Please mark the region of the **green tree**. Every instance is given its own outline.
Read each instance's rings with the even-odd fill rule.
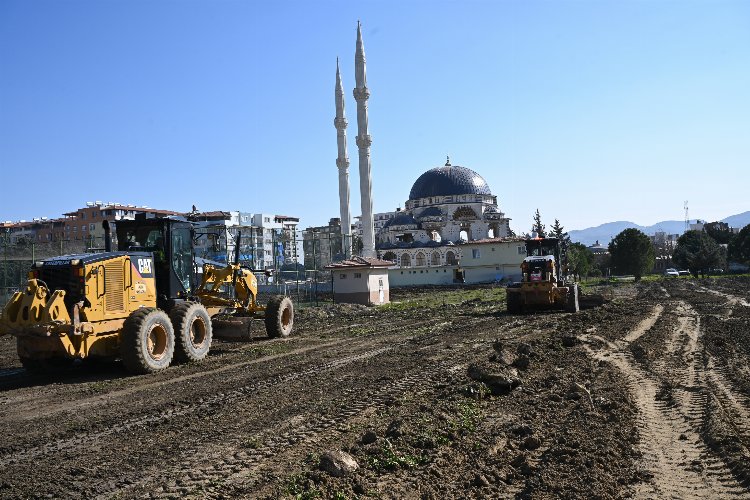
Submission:
[[[719,244],[729,244],[733,237],[734,236],[728,224],[724,222],[713,222],[704,224],[704,231]]]
[[[690,270],[696,277],[699,273],[704,276],[709,272],[711,268],[722,267],[726,264],[726,255],[724,249],[712,238],[706,232],[692,230],[686,232],[678,238],[676,247],[672,259],[679,266]]]
[[[567,232],[564,231],[564,227],[560,223],[558,219],[555,219],[555,223],[551,226],[551,230],[549,236],[557,238],[560,242],[561,253],[562,255],[563,265],[568,265],[568,250],[570,246],[571,242],[570,238]]]
[[[609,243],[609,250],[611,258],[611,263],[618,273],[630,274],[634,275],[636,281],[640,281],[641,277],[652,269],[654,264],[654,249],[649,237],[639,230],[634,228],[630,228],[622,231]]]
[[[544,224],[542,224],[539,210],[537,208],[534,218],[534,222],[532,226],[532,231],[537,233],[538,237],[542,238],[546,238],[546,229]]]
[[[740,230],[740,231],[732,240],[729,245],[729,256],[733,259],[745,264],[750,264],[750,224],[748,224]]]
[[[594,261],[594,255],[584,244],[575,242],[577,243],[571,243],[568,250],[568,268],[569,272],[579,277],[584,277],[590,274]]]

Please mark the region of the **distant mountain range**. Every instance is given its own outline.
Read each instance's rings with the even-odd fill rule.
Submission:
[[[569,236],[573,242],[579,242],[589,246],[594,244],[598,241],[601,244],[606,246],[612,238],[625,229],[630,228],[636,228],[648,235],[652,235],[660,231],[666,232],[668,234],[683,234],[685,227],[685,221],[662,221],[650,226],[641,226],[632,222],[626,221],[609,222],[601,225],[580,230],[573,230],[569,231]],[[720,221],[725,222],[731,227],[737,227],[741,228],[750,223],[750,211],[727,217]],[[689,223],[696,223],[695,218]]]

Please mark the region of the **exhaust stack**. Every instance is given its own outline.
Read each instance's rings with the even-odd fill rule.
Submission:
[[[102,221],[102,225],[104,232],[104,236],[105,252],[111,252],[112,250],[111,234],[109,221],[107,220]]]

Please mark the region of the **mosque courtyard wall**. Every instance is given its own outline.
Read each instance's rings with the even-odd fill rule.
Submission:
[[[388,269],[389,279],[391,287],[423,285],[448,285],[456,283],[456,270],[463,270],[463,282],[469,284],[488,283],[506,281],[520,281],[521,277],[520,265],[527,254],[522,239],[487,239],[450,247],[457,256],[456,264],[429,265],[429,260],[418,260],[411,255],[435,251],[429,248],[418,248],[403,252],[396,262],[402,263]],[[415,264],[424,262],[424,266]],[[403,255],[410,255],[405,259]]]

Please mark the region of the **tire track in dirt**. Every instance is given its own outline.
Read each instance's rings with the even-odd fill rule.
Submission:
[[[733,422],[734,426],[740,431],[746,442],[750,442],[750,397],[739,392],[733,389],[731,384],[725,374],[725,369],[716,366],[713,358],[709,356],[706,368],[708,381],[717,389],[715,392],[722,404],[731,414],[735,415]]]
[[[399,342],[391,343],[384,347],[379,347],[324,363],[316,364],[302,370],[281,374],[248,384],[227,392],[218,392],[191,402],[181,403],[160,411],[148,413],[118,422],[99,431],[77,432],[74,438],[62,438],[46,442],[42,445],[30,447],[0,455],[0,462],[6,466],[50,454],[81,447],[81,442],[91,446],[97,441],[116,434],[144,429],[150,425],[214,408],[231,404],[236,401],[255,396],[260,391],[267,390],[306,377],[313,377],[365,359],[371,358],[405,345],[418,337],[423,339],[440,334],[443,327],[451,323],[429,320],[416,322],[409,325],[409,331],[429,323],[432,327],[429,333],[402,338]],[[372,340],[383,340],[403,332],[400,327],[396,332],[383,332],[361,336],[346,347],[356,349],[372,345]],[[196,376],[206,372],[197,372]],[[482,320],[476,319],[472,322],[478,322]]]
[[[392,347],[381,347],[326,363],[314,365],[304,370],[277,376],[251,384],[246,385],[228,392],[219,392],[212,396],[200,399],[196,402],[187,403],[156,413],[139,416],[97,432],[92,432],[79,434],[74,438],[60,439],[38,446],[0,456],[0,463],[7,465],[72,448],[80,447],[82,442],[90,443],[108,436],[132,430],[200,411],[208,409],[217,405],[227,405],[239,399],[254,395],[261,391],[305,377],[328,371],[365,359],[379,355],[392,349]]]
[[[624,343],[630,343],[636,340],[653,327],[656,322],[662,315],[664,308],[660,303],[659,305],[655,306],[650,315],[640,322],[624,339]]]
[[[342,398],[347,402],[338,404],[338,410],[311,418],[303,415],[297,415],[282,423],[248,436],[239,436],[223,442],[201,447],[181,462],[170,466],[167,471],[162,467],[151,471],[132,483],[118,489],[105,491],[100,498],[105,498],[112,495],[137,496],[147,491],[157,498],[173,498],[177,496],[200,493],[202,497],[222,497],[222,494],[208,494],[203,488],[212,485],[242,484],[243,489],[253,489],[263,481],[262,469],[269,464],[290,461],[286,449],[297,446],[291,453],[299,457],[304,456],[306,451],[313,452],[317,450],[316,444],[331,436],[337,429],[384,409],[390,401],[418,386],[430,386],[445,380],[466,369],[468,361],[463,357],[471,351],[481,347],[473,338],[451,354],[450,359],[434,359],[426,355],[424,364],[417,370],[375,390],[363,394],[352,388],[342,390]],[[423,352],[440,348],[441,344],[432,342],[433,334],[403,340],[402,345],[417,342],[421,345],[410,346],[415,351]],[[502,339],[521,339],[536,334],[532,331],[516,335],[520,325],[512,322],[504,325]],[[167,481],[154,491],[153,486],[162,477],[169,477]],[[258,443],[251,451],[239,441]],[[456,365],[458,359],[464,360]]]
[[[726,431],[719,431],[725,439],[730,436],[732,442],[731,447],[739,451],[739,456],[735,453],[726,454],[725,462],[732,471],[735,477],[746,486],[750,488],[750,398],[733,383],[727,368],[718,364],[716,359],[707,352],[702,352],[696,361],[697,371],[701,373],[705,389],[703,409],[704,413],[704,427],[712,425],[726,426]],[[726,299],[728,307],[725,313],[727,317],[731,316],[733,311],[732,306],[742,306],[746,305],[745,301],[731,294],[716,291],[693,283],[689,283],[701,293],[708,293]],[[717,438],[711,432],[703,431],[707,433],[705,440],[710,442]],[[710,416],[706,409],[710,407],[712,409]],[[698,313],[692,312],[697,317]]]
[[[134,394],[153,389],[160,389],[217,374],[275,360],[287,356],[307,353],[312,351],[330,348],[351,341],[348,337],[310,346],[302,347],[286,352],[269,355],[250,360],[231,363],[225,363],[215,368],[204,369],[188,374],[130,386],[122,389],[112,390],[100,395],[92,396],[73,402],[68,401],[51,404],[28,399],[25,394],[19,394],[15,397],[8,396],[1,401],[7,404],[13,404],[13,413],[20,420],[31,420],[44,417],[48,418],[61,412],[77,411],[84,410],[89,411],[95,407],[125,400]],[[433,319],[416,322],[409,320],[391,327],[388,334],[395,334],[427,326],[434,326],[439,321]],[[263,345],[265,346],[283,343],[295,342],[298,338],[271,339]],[[370,339],[383,335],[377,332],[358,336],[357,339]]]
[[[643,454],[643,463],[652,481],[637,486],[635,492],[637,498],[671,497],[684,498],[703,498],[707,490],[719,498],[750,498],[750,494],[734,477],[731,470],[707,448],[700,434],[700,428],[703,422],[707,395],[706,380],[699,354],[700,321],[698,315],[683,301],[673,306],[678,320],[667,342],[666,355],[680,359],[676,366],[685,366],[677,375],[683,384],[674,391],[673,401],[665,401],[660,395],[660,380],[640,367],[628,349],[631,340],[637,339],[648,331],[641,328],[649,324],[652,328],[659,316],[653,313],[638,325],[623,341],[611,342],[595,335],[580,335],[586,350],[593,358],[610,363],[620,370],[623,375],[640,414],[637,424],[640,434],[639,445]]]
[[[276,428],[268,429],[250,436],[249,440],[259,444],[253,449],[242,448],[236,443],[223,443],[217,446],[202,448],[201,452],[171,467],[165,476],[171,478],[151,494],[159,498],[173,498],[177,495],[194,494],[206,484],[223,484],[241,483],[243,487],[251,489],[263,480],[258,474],[265,464],[286,460],[281,456],[291,446],[318,442],[346,423],[365,414],[370,414],[384,409],[390,401],[417,386],[434,384],[449,376],[450,372],[466,365],[451,366],[450,360],[442,360],[423,367],[363,395],[349,388],[343,391],[348,400],[338,411],[309,418],[299,415],[290,419],[281,426],[282,432]],[[164,477],[164,468],[154,472],[155,477],[148,477],[121,490],[107,492],[99,498],[105,498],[113,494],[127,496],[140,490],[152,488],[156,477]],[[305,452],[298,449],[292,453],[300,454]],[[203,496],[211,496],[202,491]]]
[[[727,464],[735,474],[746,486],[750,487],[750,399],[739,391],[734,388],[729,380],[724,374],[724,370],[716,366],[713,358],[709,356],[706,363],[706,376],[713,400],[714,405],[719,407],[719,411],[714,410],[714,417],[722,420],[730,429],[734,446],[739,450],[739,456],[733,454],[728,457]]]
[[[730,305],[738,305],[746,307],[750,307],[750,302],[742,298],[728,293],[713,289],[708,288],[697,284],[692,282],[687,282],[691,285],[700,291],[718,296],[723,298],[727,300]]]

